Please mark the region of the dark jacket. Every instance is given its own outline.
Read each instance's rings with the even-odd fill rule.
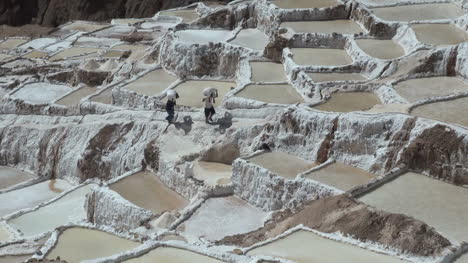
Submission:
[[[166,111],[169,112],[174,112],[175,108],[176,102],[172,100],[168,100],[166,104]]]

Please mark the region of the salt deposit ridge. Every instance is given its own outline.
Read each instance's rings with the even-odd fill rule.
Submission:
[[[225,5],[199,3],[157,13],[151,18],[115,19],[110,23],[72,21],[39,38],[11,37],[0,40],[0,262],[52,261],[98,263],[117,262],[233,262],[246,263],[371,262],[464,263],[468,257],[468,46],[468,1],[376,0],[238,0]],[[216,114],[212,123],[205,123],[202,100],[205,87],[217,87]],[[175,90],[180,95],[175,122],[170,126],[165,120],[166,91]]]

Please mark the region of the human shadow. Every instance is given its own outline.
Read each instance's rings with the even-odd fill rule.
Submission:
[[[208,122],[208,124],[215,126],[219,126],[215,129],[217,130],[222,134],[224,134],[226,130],[227,129],[231,127],[233,122],[232,121],[233,117],[232,116],[229,112],[225,112],[224,117],[218,118],[216,121],[212,122]]]
[[[174,125],[177,130],[178,130],[182,129],[185,133],[186,136],[192,129],[192,126],[194,122],[193,121],[191,116],[188,115],[183,117],[183,122],[174,122]]]

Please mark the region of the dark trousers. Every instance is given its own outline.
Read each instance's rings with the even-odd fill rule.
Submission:
[[[174,117],[175,113],[174,111],[167,111],[168,115],[166,118],[166,119],[168,122],[172,122]]]
[[[204,110],[206,119],[207,118],[209,118],[211,116],[215,115],[216,112],[215,111],[214,107],[210,108],[205,108]]]

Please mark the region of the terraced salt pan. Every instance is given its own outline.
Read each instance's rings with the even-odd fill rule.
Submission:
[[[64,50],[52,56],[52,57],[48,60],[52,62],[61,60],[74,57],[77,57],[90,54],[94,54],[102,50],[103,49],[95,48],[94,48],[74,47],[72,47]]]
[[[112,20],[112,24],[121,25],[126,25],[131,24],[140,23],[145,21],[145,19],[139,18],[128,18],[126,19],[114,19]]]
[[[364,81],[368,79],[363,75],[359,73],[307,73],[312,79],[314,82],[319,83],[324,82],[345,81]]]
[[[166,89],[174,82],[178,79],[174,76],[161,69],[159,69],[150,72],[141,77],[135,81],[128,84],[123,87],[125,89],[134,91],[140,94],[148,96],[152,96],[157,95],[161,93]]]
[[[166,186],[160,181],[156,175],[150,172],[141,172],[127,177],[111,185],[110,188],[135,205],[149,210],[156,214],[161,214],[164,212],[176,210],[181,210],[189,204],[189,201],[185,199],[177,193]]]
[[[366,32],[356,23],[352,20],[329,20],[327,21],[303,21],[285,22],[281,23],[280,27],[285,28],[291,28],[294,32],[299,33],[315,33],[330,34],[334,33],[347,34],[357,34]]]
[[[93,32],[104,28],[110,26],[108,25],[90,24],[88,23],[78,22],[74,22],[70,24],[62,27],[61,30],[67,30],[85,32]]]
[[[339,242],[322,237],[314,233],[306,231],[297,231],[285,237],[266,245],[254,249],[248,252],[248,255],[261,255],[272,256],[291,260],[298,263],[309,263],[313,262],[328,263],[357,262],[368,263],[402,263],[403,261],[390,256],[381,254],[355,246],[348,244]]]
[[[332,7],[338,5],[338,2],[334,0],[316,0],[312,1],[308,0],[275,0],[271,2],[280,8],[285,9],[296,9],[317,8],[321,8]]]
[[[116,25],[118,26],[114,26],[100,30],[96,32],[92,33],[92,36],[102,38],[119,38],[119,39],[131,33],[136,30],[136,27],[124,25]]]
[[[31,174],[12,168],[3,166],[0,166],[0,189],[4,189],[20,183],[22,183],[31,179],[35,177]]]
[[[286,82],[287,80],[283,65],[279,63],[267,62],[250,62],[251,72],[252,75],[251,80],[253,82]]]
[[[100,103],[107,104],[111,105],[112,103],[112,88],[109,88],[107,89],[99,94],[99,95],[94,96],[90,99],[91,101]]]
[[[232,82],[212,81],[199,81],[189,80],[178,85],[175,88],[180,97],[177,101],[178,104],[188,106],[199,108],[203,107],[202,99],[204,98],[203,93],[203,89],[210,87],[218,89],[218,98],[216,98],[216,103],[213,105],[217,106],[220,105],[224,97],[228,92],[236,87],[236,83]]]
[[[323,168],[319,170],[308,174],[306,177],[334,187],[343,191],[347,191],[357,186],[366,184],[371,180],[376,178],[377,176],[366,171],[352,166],[340,163],[334,163]]]
[[[28,42],[28,40],[22,39],[8,38],[10,39],[7,39],[2,42],[0,42],[0,50],[8,50],[13,49],[27,42]]]
[[[461,242],[468,240],[468,228],[465,226],[468,219],[468,204],[466,201],[468,197],[468,189],[450,184],[415,173],[407,173],[360,198],[360,200],[377,208],[396,213],[406,214],[422,221],[435,228],[447,238]]]
[[[69,193],[55,202],[49,204],[34,211],[22,215],[7,222],[16,229],[20,230],[25,236],[32,236],[51,231],[58,227],[72,222],[76,223],[86,219],[86,212],[84,207],[86,196],[94,185],[90,184],[79,188]]]
[[[411,115],[437,120],[445,122],[457,124],[468,127],[468,114],[466,114],[468,111],[468,97],[467,97],[457,99],[448,101],[444,101],[422,105],[415,108],[411,111]]]
[[[97,89],[92,87],[86,87],[78,90],[62,98],[55,103],[57,104],[67,106],[71,106],[78,105],[81,99],[97,92]]]
[[[401,82],[395,85],[394,88],[401,96],[410,102],[414,102],[432,97],[437,97],[464,92],[468,92],[468,84],[461,79],[456,77],[433,77],[427,78],[412,79]]]
[[[230,197],[216,198],[209,199],[185,222],[179,227],[179,230],[193,236],[200,237],[212,241],[219,240],[227,236],[246,233],[262,227],[267,214],[251,205],[239,198],[231,195]]]
[[[28,259],[32,257],[32,255],[18,255],[16,256],[0,256],[0,263],[11,263],[15,262],[16,263],[20,262],[24,262]]]
[[[50,180],[41,183],[2,194],[0,194],[0,216],[4,216],[13,212],[26,208],[31,208],[43,202],[51,199],[55,197],[60,194],[60,193],[69,189],[72,187],[69,183],[63,180]]]
[[[182,43],[187,44],[207,44],[211,42],[215,43],[224,42],[226,41],[230,34],[230,31],[226,30],[185,30],[176,32],[176,35]]]
[[[76,263],[87,260],[106,257],[125,251],[130,250],[140,245],[139,243],[124,239],[104,232],[81,228],[68,228],[59,237],[56,245],[46,257],[48,259],[55,259],[58,257],[71,263]]]
[[[127,52],[125,51],[110,50],[106,52],[100,57],[105,58],[120,58]]]
[[[145,45],[141,45],[135,44],[137,45],[120,44],[112,47],[112,50],[123,50],[135,52],[136,51],[144,51],[144,50],[149,47]]]
[[[456,263],[468,263],[468,254],[464,254],[466,255],[463,255],[458,259],[454,262]]]
[[[456,26],[451,24],[414,24],[410,26],[416,34],[417,39],[421,42],[426,44],[443,46],[444,45],[455,45],[464,42],[468,42],[468,33],[462,30]]]
[[[12,57],[11,55],[3,54],[0,53],[0,61],[3,61]]]
[[[140,257],[124,261],[126,263],[151,263],[155,262],[162,263],[222,263],[222,261],[193,252],[181,249],[168,247],[160,247],[149,252]]]
[[[59,98],[72,90],[73,89],[69,87],[64,85],[58,85],[44,82],[35,83],[27,84],[11,95],[11,97],[15,99],[19,99],[39,104],[43,104],[52,102],[54,100]]]
[[[11,237],[10,233],[1,225],[0,226],[0,244],[5,242],[9,240]]]
[[[373,57],[385,60],[397,58],[405,55],[404,49],[397,43],[392,40],[385,40],[363,39],[356,40],[358,45],[364,52]]]
[[[236,94],[236,96],[249,99],[270,103],[286,104],[290,104],[301,103],[305,101],[303,99],[294,88],[288,84],[250,84]]]
[[[194,176],[196,179],[204,181],[208,185],[212,186],[229,184],[231,182],[232,170],[232,166],[220,163],[210,162],[198,161],[194,163]]]
[[[174,16],[182,18],[182,22],[185,23],[191,23],[197,19],[199,18],[199,16],[195,9],[191,9],[189,10],[180,10],[168,11],[160,12],[161,15],[170,16]]]
[[[268,36],[267,36],[261,31],[255,28],[256,29],[244,29],[239,32],[234,40],[230,41],[229,43],[256,50],[262,50],[265,48],[269,41]]]
[[[345,92],[341,93],[333,93],[329,99],[325,103],[312,107],[315,109],[323,111],[336,112],[343,112],[364,111],[370,109],[376,105],[382,103],[379,99],[375,94],[368,92]]]
[[[248,159],[249,162],[251,162],[287,179],[294,179],[297,175],[310,169],[316,166],[316,164],[286,153],[277,151],[271,152],[266,152]]]
[[[292,48],[291,50],[293,54],[293,60],[299,65],[304,65],[327,66],[333,66],[348,65],[354,62],[345,50],[341,49],[336,49],[314,48]]]
[[[35,59],[44,58],[48,56],[48,53],[40,51],[33,51],[23,56],[24,58]]]
[[[399,21],[403,22],[418,21],[434,20],[447,19],[453,19],[461,16],[464,14],[463,10],[454,4],[450,3],[434,3],[430,4],[423,4],[405,5],[390,7],[375,8],[371,10],[376,16],[384,20],[391,21]]]

